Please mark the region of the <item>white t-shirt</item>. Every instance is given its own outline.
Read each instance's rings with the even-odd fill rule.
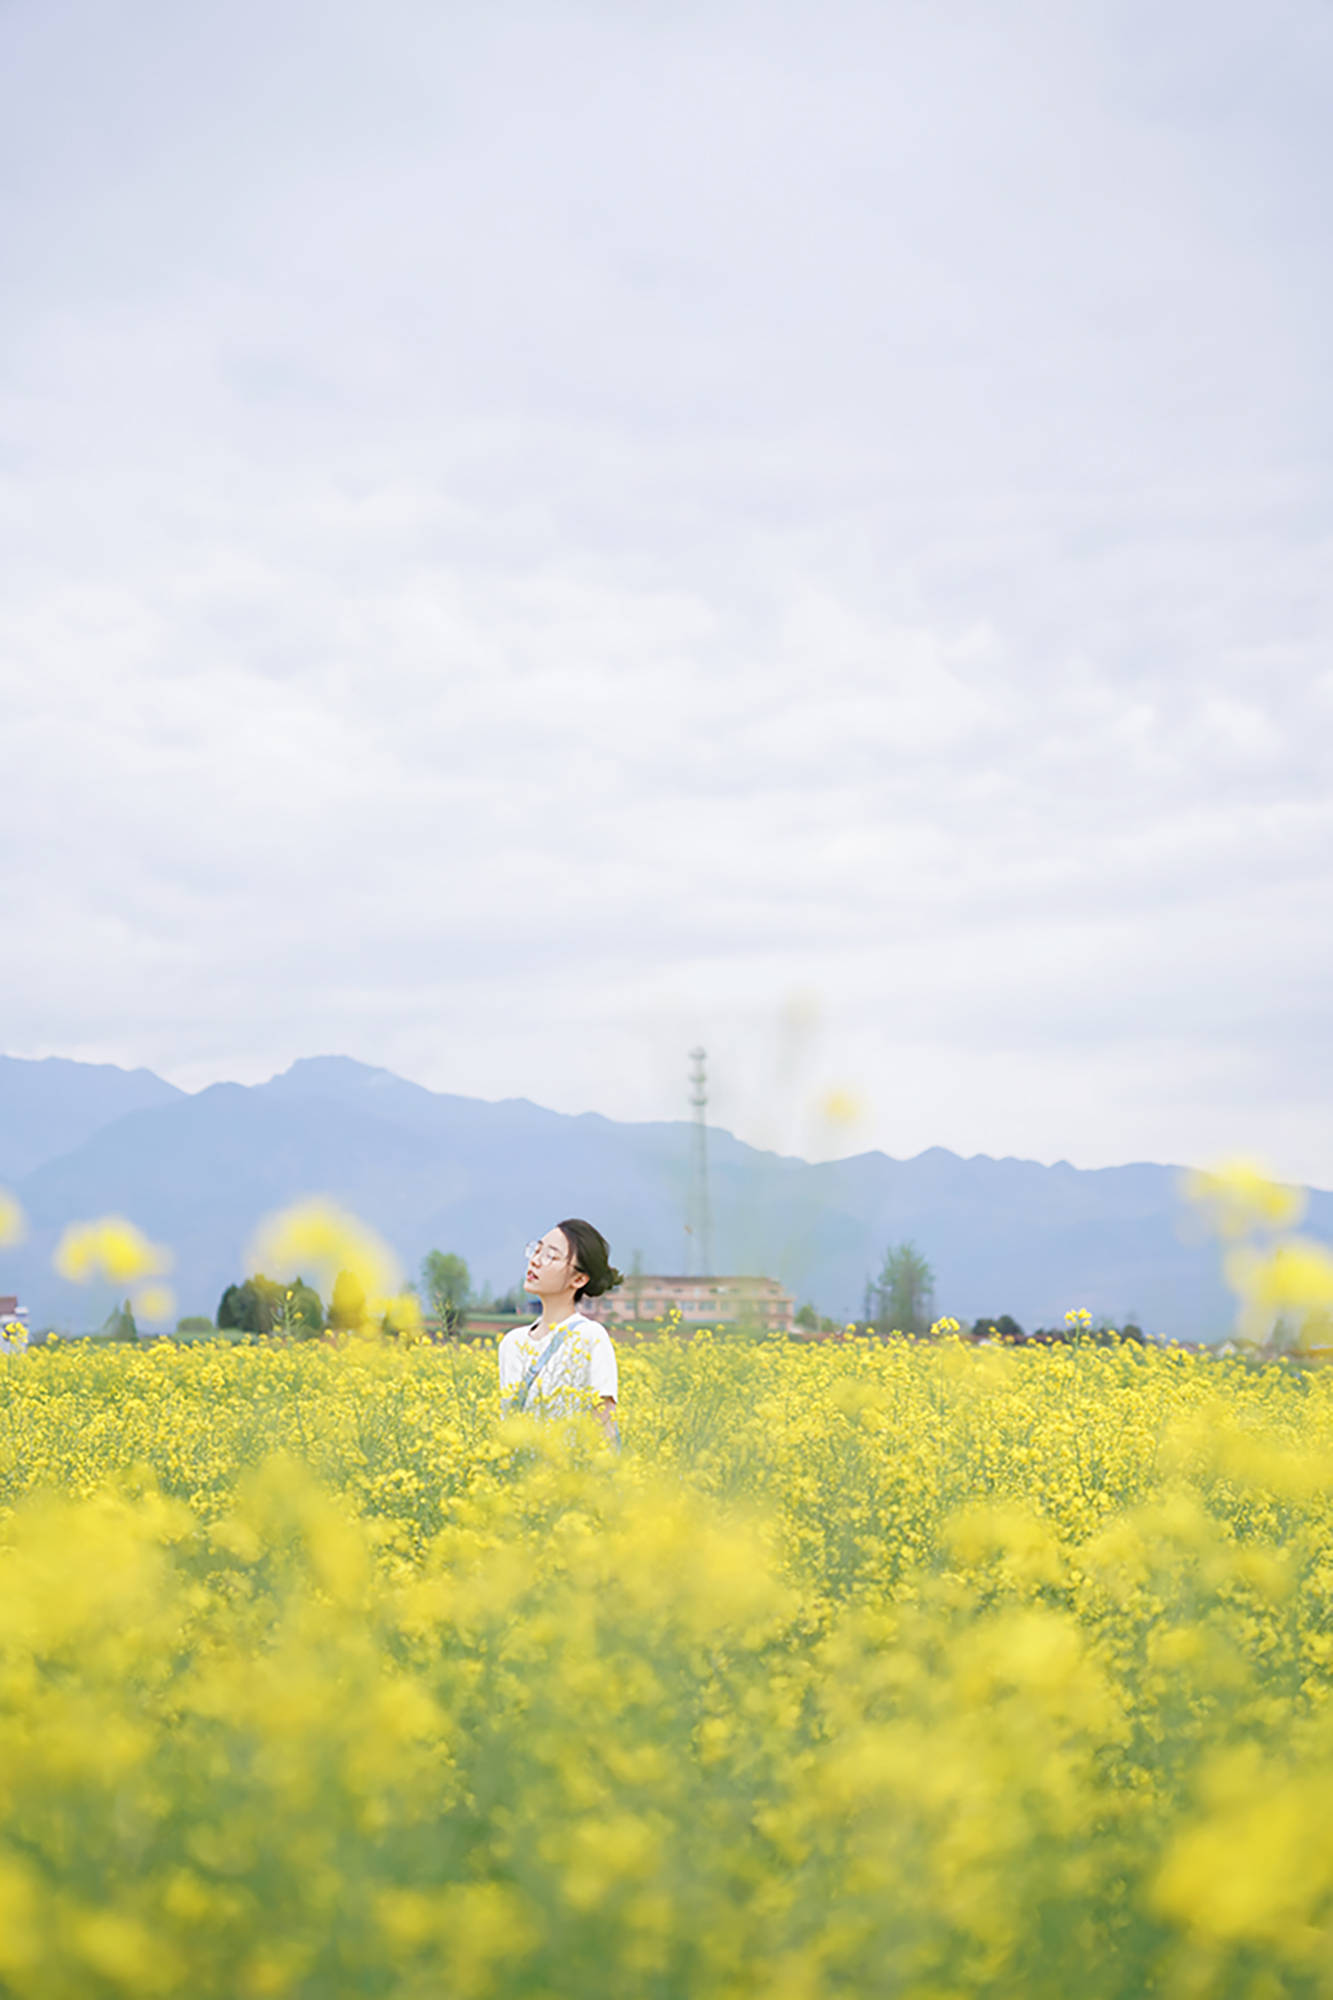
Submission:
[[[600,1397],[618,1397],[618,1371],[614,1346],[604,1326],[576,1310],[562,1325],[569,1329],[559,1348],[531,1386],[525,1408],[529,1414],[547,1417],[565,1416],[592,1409]],[[500,1342],[498,1357],[502,1405],[508,1408],[533,1361],[540,1355],[556,1330],[546,1331],[538,1320],[531,1327],[509,1331]]]

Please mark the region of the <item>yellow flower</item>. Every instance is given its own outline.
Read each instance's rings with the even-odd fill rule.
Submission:
[[[250,1268],[276,1271],[280,1275],[312,1274],[326,1292],[341,1269],[354,1275],[371,1301],[381,1300],[397,1292],[398,1262],[391,1248],[378,1233],[330,1200],[314,1198],[297,1203],[267,1219],[254,1240],[249,1253]]]
[[[413,1292],[404,1292],[386,1299],[384,1306],[385,1331],[401,1335],[413,1335],[420,1332],[422,1324],[420,1301]]]
[[[101,1279],[117,1284],[128,1283],[142,1277],[160,1275],[170,1268],[171,1256],[167,1250],[150,1242],[136,1226],[120,1216],[108,1216],[92,1222],[68,1225],[61,1237],[54,1255],[54,1267],[61,1276],[76,1283],[89,1283]]]
[[[1242,1248],[1228,1253],[1224,1266],[1228,1283],[1240,1299],[1242,1330],[1256,1338],[1264,1338],[1276,1320],[1290,1320],[1302,1337],[1322,1336],[1333,1313],[1333,1255],[1324,1245],[1308,1239],[1290,1238],[1264,1253]]]
[[[828,1124],[836,1126],[852,1126],[859,1122],[864,1115],[865,1107],[857,1095],[848,1089],[834,1087],[826,1093],[820,1105],[821,1115]]]
[[[1214,1232],[1226,1240],[1235,1240],[1259,1230],[1270,1230],[1295,1226],[1305,1212],[1307,1198],[1304,1190],[1275,1182],[1257,1161],[1239,1156],[1209,1170],[1192,1170],[1182,1177],[1182,1191],[1189,1202],[1200,1211]]]
[[[961,1340],[766,1344],[703,1336],[621,1347],[627,1452],[611,1462],[591,1424],[500,1423],[494,1348],[477,1343],[65,1344],[4,1366],[0,1456],[0,1987],[6,1995],[269,2000],[315,1990],[476,2000],[577,1989],[588,2000],[687,1990],[693,2000],[820,2000],[894,1986],[913,2000],[1000,1993],[1059,2000],[1082,1991],[1092,1956],[1108,1993],[1333,2000],[1333,1703],[1333,1370],[1087,1342],[977,1349]],[[1327,1269],[1301,1245],[1254,1283],[1272,1311],[1326,1292]]]
[[[0,1188],[0,1248],[13,1247],[22,1241],[26,1232],[26,1220],[20,1204],[8,1191]]]
[[[167,1285],[146,1285],[133,1294],[133,1305],[136,1316],[148,1321],[161,1322],[169,1320],[175,1314],[176,1300],[173,1290]]]

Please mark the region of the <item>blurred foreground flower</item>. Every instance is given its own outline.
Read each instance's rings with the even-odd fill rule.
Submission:
[[[176,1297],[171,1287],[159,1284],[151,1284],[141,1288],[133,1294],[133,1305],[136,1316],[150,1322],[166,1322],[174,1316],[176,1309]]]
[[[1193,1170],[1182,1176],[1182,1189],[1187,1200],[1201,1213],[1214,1233],[1231,1242],[1258,1231],[1289,1228],[1300,1221],[1307,1207],[1305,1190],[1283,1185],[1271,1179],[1257,1162],[1239,1156],[1209,1171]]]
[[[1224,1265],[1227,1281],[1241,1302],[1242,1328],[1251,1338],[1266,1339],[1278,1324],[1301,1345],[1325,1344],[1333,1327],[1333,1254],[1322,1244],[1303,1238],[1291,1238],[1264,1252],[1241,1248],[1229,1253]]]
[[[314,1198],[296,1204],[268,1218],[256,1236],[249,1258],[252,1267],[270,1270],[283,1277],[293,1276],[298,1269],[309,1269],[317,1276],[322,1290],[329,1290],[340,1272],[348,1272],[360,1283],[369,1299],[383,1299],[397,1291],[399,1266],[391,1248],[377,1232],[330,1201]]]
[[[385,1300],[383,1315],[384,1331],[401,1336],[414,1336],[422,1331],[422,1315],[420,1301],[414,1292],[402,1292]]]
[[[1333,1702],[1333,1370],[1259,1367],[1193,1349],[855,1341],[749,1343],[701,1335],[625,1346],[621,1369],[635,1446],[613,1467],[587,1427],[495,1422],[495,1353],[473,1344],[199,1345],[86,1341],[4,1367],[0,1521],[0,1996],[12,2000],[273,2000],[349,1995],[494,2000],[548,1994],[799,2000],[893,1993],[900,2000],[1333,2000]],[[598,1730],[571,1726],[593,1701]]]
[[[63,1278],[81,1284],[103,1279],[118,1285],[160,1275],[170,1268],[172,1254],[162,1246],[154,1245],[136,1226],[122,1217],[110,1216],[90,1222],[70,1225],[65,1229],[54,1253],[54,1268]]]
[[[820,1110],[823,1120],[832,1126],[849,1126],[857,1124],[863,1118],[865,1107],[861,1100],[851,1091],[843,1088],[834,1088],[827,1092],[820,1104]]]
[[[0,1248],[11,1247],[21,1242],[26,1232],[26,1223],[23,1211],[16,1199],[5,1190],[0,1189]]]

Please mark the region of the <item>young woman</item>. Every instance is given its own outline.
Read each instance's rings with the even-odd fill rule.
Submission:
[[[541,1239],[528,1245],[524,1292],[541,1300],[541,1315],[532,1326],[507,1332],[499,1346],[499,1370],[502,1405],[506,1412],[521,1410],[548,1418],[591,1409],[614,1445],[620,1443],[617,1425],[618,1373],[614,1347],[604,1327],[577,1309],[584,1297],[599,1297],[622,1282],[621,1273],[611,1265],[606,1238],[589,1222],[572,1217],[552,1227]]]

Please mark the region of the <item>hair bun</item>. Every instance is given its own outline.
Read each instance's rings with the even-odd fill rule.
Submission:
[[[622,1282],[622,1274],[610,1264],[608,1243],[602,1233],[586,1220],[579,1218],[568,1218],[557,1225],[564,1234],[579,1271],[584,1274],[585,1281],[575,1292],[576,1303],[585,1297],[599,1297]]]

